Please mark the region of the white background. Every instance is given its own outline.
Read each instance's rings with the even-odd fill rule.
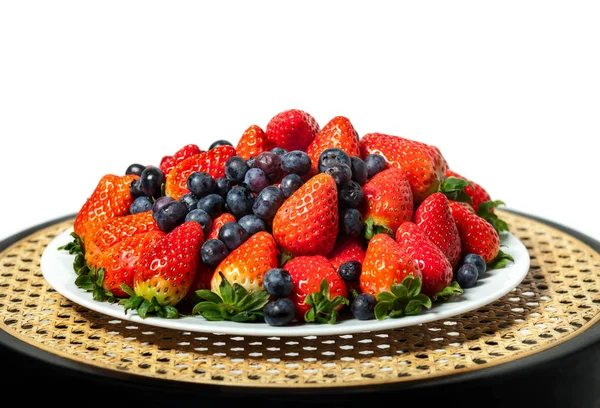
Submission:
[[[548,218],[600,240],[597,140],[600,136],[600,2],[509,1],[495,2],[471,1],[413,2],[353,1],[300,1],[140,2],[122,1],[2,1],[0,10],[0,239],[37,224],[78,210],[104,173],[122,174],[130,163],[159,164],[160,158],[191,142],[206,149],[213,140],[225,138],[235,142],[252,123],[264,128],[271,117],[284,109],[299,108],[311,113],[323,127],[334,115],[348,116],[360,134],[376,131],[398,135],[438,145],[452,168],[484,186],[495,199],[503,199],[510,208]]]

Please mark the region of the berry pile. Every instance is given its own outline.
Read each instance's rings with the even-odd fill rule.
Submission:
[[[332,323],[343,313],[360,320],[394,318],[421,313],[422,309],[460,296],[464,290],[474,286],[489,268],[500,268],[513,259],[500,250],[500,234],[509,229],[493,210],[504,202],[494,201],[483,187],[451,170],[437,147],[405,138],[375,132],[359,136],[349,119],[338,115],[322,128],[310,114],[294,108],[273,116],[264,129],[254,124],[243,132],[236,146],[225,140],[214,141],[205,152],[192,143],[161,159],[159,166],[131,163],[123,175],[105,174],[76,216],[72,241],[59,249],[72,253],[77,286],[92,293],[97,301],[118,302],[143,317],[150,315],[168,318],[189,314],[203,316],[206,320],[260,321],[276,327],[306,322]]]

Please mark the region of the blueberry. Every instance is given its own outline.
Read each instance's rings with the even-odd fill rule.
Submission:
[[[192,221],[199,223],[202,227],[203,232],[206,237],[211,229],[212,223],[212,219],[209,214],[205,211],[197,208],[190,211],[185,217],[185,222]]]
[[[289,272],[283,269],[279,268],[274,268],[267,271],[264,277],[263,285],[265,289],[271,296],[280,297],[285,297],[291,294],[292,288],[292,280],[291,276]]]
[[[324,173],[330,174],[333,178],[337,185],[349,182],[351,180],[352,174],[351,170],[349,165],[344,164],[335,164],[324,169]]]
[[[209,150],[219,146],[232,146],[232,143],[226,140],[218,140],[214,142],[209,146]]]
[[[266,226],[265,222],[254,214],[250,214],[244,216],[239,219],[238,223],[247,231],[249,235],[253,235],[261,231],[266,231]]]
[[[346,152],[341,149],[337,148],[328,148],[321,153],[319,157],[318,166],[319,172],[324,172],[326,168],[332,166],[336,164],[344,164],[350,167],[351,166],[351,162],[350,158]]]
[[[342,279],[349,282],[353,282],[358,281],[362,270],[362,266],[360,262],[356,261],[349,261],[340,265],[339,270],[338,268],[338,273]]]
[[[216,183],[214,179],[211,175],[205,172],[200,171],[196,172],[192,172],[188,177],[187,182],[188,189],[198,198],[201,198],[205,196],[214,192],[216,188]]]
[[[385,169],[386,167],[386,162],[383,156],[376,154],[370,154],[365,157],[364,161],[367,168],[367,173],[369,179]]]
[[[355,156],[351,156],[351,160],[352,180],[356,181],[359,185],[363,186],[368,178],[368,174],[367,167],[364,161],[360,158]]]
[[[226,204],[230,212],[238,219],[245,215],[252,213],[252,209],[255,198],[249,190],[242,186],[234,186],[228,193],[226,199]]]
[[[351,305],[350,309],[355,318],[359,320],[370,320],[375,318],[374,310],[376,303],[376,299],[372,295],[365,293],[361,293],[356,296]]]
[[[276,154],[280,157],[282,157],[289,152],[285,149],[280,147],[275,147],[271,149],[271,153],[272,152]]]
[[[147,167],[143,165],[138,163],[133,163],[127,167],[125,174],[128,175],[132,174],[136,175],[141,176],[142,172]]]
[[[211,217],[211,218],[215,218],[223,212],[225,204],[225,199],[216,193],[212,193],[200,199],[197,203],[196,208],[201,209],[207,212]]]
[[[238,156],[232,156],[226,161],[224,169],[225,169],[225,177],[233,184],[239,184],[243,182],[245,175],[249,168],[246,162],[242,157]]]
[[[296,311],[296,307],[293,301],[288,298],[280,298],[267,304],[263,310],[265,322],[271,326],[284,326],[292,322],[295,316]]]
[[[363,227],[363,219],[362,215],[358,209],[351,208],[349,209],[345,209],[341,211],[341,223],[342,229],[345,234],[349,236],[355,237],[359,236],[362,231]]]
[[[248,187],[248,189],[256,193],[259,192],[270,184],[269,180],[266,175],[261,169],[257,168],[251,168],[246,172],[244,180],[244,184]]]
[[[184,204],[185,204],[188,209],[188,211],[195,209],[198,202],[198,200],[194,194],[192,193],[188,193],[183,195],[180,199],[180,201]]]
[[[300,150],[295,150],[287,153],[282,157],[281,162],[281,168],[284,172],[289,173],[293,173],[302,176],[306,174],[310,171],[311,167],[311,160],[308,154]]]
[[[460,286],[464,289],[473,287],[476,283],[478,278],[478,270],[476,266],[472,264],[464,263],[466,264],[461,265],[457,271],[456,270],[455,279]]]
[[[338,197],[340,205],[347,208],[358,208],[360,204],[364,197],[364,193],[360,184],[352,180],[340,185],[338,191]]]
[[[246,230],[237,222],[230,222],[223,225],[220,230],[218,237],[225,245],[230,252],[237,248],[247,240],[250,236]]]
[[[464,256],[463,262],[465,264],[470,264],[474,265],[477,269],[478,273],[478,279],[482,277],[485,273],[487,269],[487,266],[485,261],[481,255],[472,253]]]
[[[303,185],[303,181],[301,177],[297,174],[288,174],[281,180],[280,187],[285,198],[289,198],[295,191]]]
[[[246,162],[246,164],[247,164],[249,168],[253,168],[254,166],[255,161],[255,157],[253,157],[249,158]]]
[[[152,209],[153,203],[151,198],[146,196],[140,196],[135,199],[130,206],[129,209],[130,214],[134,214],[148,211]]]
[[[178,200],[175,200],[167,203],[158,210],[155,219],[158,226],[162,231],[167,233],[171,231],[176,227],[182,224],[185,220],[188,211],[186,206]]]
[[[228,181],[226,177],[221,177],[216,179],[216,184],[215,193],[219,194],[221,196],[225,199],[227,197],[227,193],[231,190],[232,186],[229,180]]]
[[[130,186],[130,193],[132,197],[136,198],[142,196],[144,196],[144,192],[141,189],[141,181],[138,177],[138,179],[133,180]]]
[[[257,155],[252,167],[261,169],[267,176],[272,183],[277,181],[280,179],[282,171],[281,170],[281,158],[275,153],[269,151],[263,152]]]
[[[282,192],[281,189],[275,186],[268,186],[259,193],[254,202],[252,209],[255,215],[264,220],[271,220],[274,216],[285,200],[285,197]]]
[[[152,209],[152,214],[155,220],[159,210],[167,204],[171,202],[175,201],[175,199],[169,196],[162,196],[157,199],[153,204]]]
[[[210,239],[205,242],[202,246],[200,251],[202,262],[208,265],[213,268],[215,268],[226,258],[229,253],[229,251],[226,246],[223,242],[217,239]]]
[[[151,197],[159,197],[161,194],[162,185],[164,184],[166,179],[164,174],[158,167],[152,166],[147,166],[142,172],[140,176],[140,184],[141,190],[146,196]]]

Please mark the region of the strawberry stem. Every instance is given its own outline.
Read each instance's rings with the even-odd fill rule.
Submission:
[[[377,320],[382,320],[387,317],[394,318],[419,314],[423,307],[430,309],[432,306],[432,301],[427,295],[420,293],[422,283],[420,277],[407,276],[400,284],[395,284],[391,286],[390,291],[386,291],[379,293],[376,297],[377,303],[374,310],[375,316]]]
[[[305,322],[310,322],[334,324],[337,319],[339,306],[344,305],[349,305],[349,300],[339,295],[330,300],[330,290],[328,281],[324,278],[320,284],[319,291],[311,294],[307,295],[304,301],[305,304],[312,307],[305,313],[304,318]]]
[[[364,237],[367,241],[371,241],[372,237],[380,233],[384,233],[388,235],[393,236],[393,231],[388,227],[384,225],[380,225],[376,224],[374,218],[370,218],[365,221]]]
[[[465,193],[464,189],[468,186],[472,184],[469,181],[452,176],[445,179],[439,186],[438,191],[444,194],[450,200],[460,202],[464,202],[472,205],[472,200],[470,196]]]

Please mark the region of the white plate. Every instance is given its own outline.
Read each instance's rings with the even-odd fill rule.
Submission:
[[[486,305],[502,297],[516,287],[526,275],[529,269],[530,260],[526,247],[513,235],[508,233],[501,236],[502,250],[513,256],[515,263],[509,262],[505,268],[489,271],[480,279],[475,287],[467,289],[461,297],[454,301],[436,305],[418,315],[391,319],[362,321],[350,318],[331,324],[316,324],[300,323],[283,327],[271,326],[265,323],[238,323],[227,321],[211,322],[200,316],[190,316],[174,319],[153,317],[141,318],[133,311],[124,312],[124,308],[117,304],[95,301],[90,293],[78,288],[74,283],[76,276],[72,268],[73,256],[57,249],[73,239],[69,236],[73,229],[68,229],[50,242],[41,257],[41,270],[46,280],[56,291],[70,300],[91,310],[116,318],[153,326],[188,331],[253,336],[294,336],[335,335],[392,329],[420,324],[442,319],[468,312]]]

